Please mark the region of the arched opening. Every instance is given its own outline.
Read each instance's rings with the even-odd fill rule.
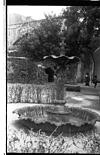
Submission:
[[[97,78],[100,82],[100,47],[98,48],[97,49],[94,53],[95,66],[94,71],[95,75],[97,75]]]
[[[53,69],[52,69],[49,67],[45,69],[45,73],[48,74],[48,82],[54,82],[54,73]]]

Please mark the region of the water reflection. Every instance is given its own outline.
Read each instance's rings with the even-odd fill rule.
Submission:
[[[89,134],[96,130],[96,127],[91,125],[86,124],[81,126],[82,127],[77,127],[73,125],[68,124],[60,126],[59,125],[58,129],[56,125],[48,123],[47,121],[47,123],[43,123],[37,124],[32,121],[28,120],[16,120],[12,123],[14,127],[18,129],[23,129],[25,132],[29,132],[27,131],[31,130],[35,132],[39,131],[40,130],[42,131],[40,132],[45,132],[47,136],[51,135],[51,133],[57,128],[57,130],[53,133],[53,136],[58,136],[60,134],[64,135],[62,136],[67,136],[69,137],[79,133],[87,134],[88,132]]]

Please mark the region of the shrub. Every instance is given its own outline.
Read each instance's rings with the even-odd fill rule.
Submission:
[[[100,134],[97,134],[93,132],[92,134],[85,134],[79,133],[71,137],[63,137],[62,134],[61,134],[56,137],[52,136],[52,134],[49,136],[48,136],[43,132],[40,131],[40,130],[37,132],[36,133],[30,130],[28,133],[26,133],[22,130],[20,130],[8,128],[7,143],[7,152],[25,153],[92,153],[99,154],[100,152]]]

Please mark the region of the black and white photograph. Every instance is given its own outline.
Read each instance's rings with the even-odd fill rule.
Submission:
[[[6,41],[7,39],[6,59],[7,67],[6,71],[7,75],[6,79],[7,85],[7,125],[6,123],[7,133],[6,135],[7,139],[7,153],[49,153],[82,154],[80,153],[89,154],[100,154],[100,5],[69,5],[6,5],[6,20],[7,18],[6,29],[7,34]]]

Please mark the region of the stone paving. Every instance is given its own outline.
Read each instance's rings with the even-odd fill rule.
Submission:
[[[99,107],[99,96],[95,95],[90,95],[79,93],[67,92],[66,99],[67,101],[66,106],[67,104],[75,106],[88,107],[94,105],[96,108],[97,104]]]

